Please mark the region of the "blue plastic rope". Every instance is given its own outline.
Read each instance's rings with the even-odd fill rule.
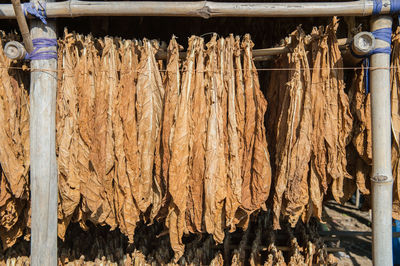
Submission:
[[[390,56],[391,52],[391,48],[389,45],[388,47],[382,48],[377,48],[370,52],[369,55],[381,53],[389,54]]]
[[[399,13],[400,11],[400,0],[391,0],[390,3],[390,13]]]
[[[392,238],[393,244],[393,261],[394,265],[396,265],[400,264],[400,237],[395,238],[395,237]],[[400,222],[399,220],[395,220],[392,231],[395,232],[400,232]]]
[[[57,39],[41,38],[37,38],[32,40],[34,48],[33,52],[29,54],[27,53],[25,57],[26,60],[42,60],[57,59],[57,51],[47,51],[49,50],[42,51],[38,51],[43,48],[56,47],[57,45]]]
[[[373,3],[373,10],[372,14],[375,15],[381,14],[380,13],[382,9],[382,0],[374,0]]]
[[[392,28],[384,28],[376,30],[372,32],[371,32],[374,36],[377,39],[382,40],[390,44],[391,42]]]
[[[390,28],[383,28],[375,31],[371,32],[373,34],[376,39],[384,41],[388,43],[390,45],[387,47],[381,48],[377,48],[370,52],[369,55],[380,53],[391,54],[391,41],[392,29]]]
[[[43,23],[47,25],[46,16],[47,18],[46,11],[46,2],[38,2],[38,4],[41,8],[42,9],[36,8],[35,4],[30,2],[25,2],[27,3],[23,3],[22,7],[24,15],[26,16],[29,14],[34,16],[40,19]]]
[[[367,58],[365,58],[363,62],[363,66],[365,67],[366,71],[364,71],[364,78],[365,90],[365,94],[368,94],[369,92],[369,70],[370,64],[368,56]]]

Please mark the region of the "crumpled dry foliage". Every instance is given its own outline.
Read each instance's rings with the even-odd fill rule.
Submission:
[[[359,69],[355,71],[352,83],[349,92],[349,99],[351,103],[351,111],[354,117],[353,130],[353,137],[352,141],[356,154],[348,152],[354,162],[353,167],[355,172],[353,174],[356,179],[356,184],[361,193],[365,195],[370,194],[370,176],[372,161],[372,142],[371,119],[371,107],[370,94],[365,92],[364,73],[365,69]]]
[[[153,176],[154,158],[160,138],[162,107],[164,91],[160,74],[154,55],[158,47],[146,38],[141,46],[137,41],[114,39],[108,37],[101,39],[66,33],[59,46],[59,60],[62,71],[57,103],[57,152],[59,167],[59,189],[60,193],[59,222],[59,235],[62,239],[70,221],[79,222],[84,229],[87,221],[102,225],[109,225],[112,229],[118,227],[132,242],[137,222],[149,209],[158,211],[161,206],[161,194],[160,185]]]
[[[252,43],[249,34],[242,39],[232,36],[218,39],[216,35],[205,45],[203,38],[194,36],[189,39],[187,59],[179,59],[180,46],[173,37],[168,48],[167,70],[163,75],[159,68],[161,64],[155,58],[159,43],[150,40],[136,41],[107,37],[98,39],[65,31],[63,39],[59,41],[57,110],[56,117],[56,149],[59,173],[59,189],[58,234],[64,240],[69,223],[78,223],[86,230],[88,221],[96,225],[107,225],[112,229],[119,228],[133,243],[136,226],[139,221],[150,224],[156,219],[165,221],[176,260],[184,254],[183,235],[191,233],[210,233],[218,244],[223,242],[226,229],[235,230],[237,226],[247,228],[250,214],[263,208],[269,195],[271,174],[264,119],[267,103],[260,89],[257,72],[252,57]],[[0,151],[1,173],[0,210],[2,214],[0,228],[3,246],[7,248],[21,235],[27,224],[29,209],[26,205],[29,194],[28,186],[29,152],[28,95],[18,74],[3,68],[0,92],[2,109],[0,138],[5,148]],[[1,52],[4,64],[12,64]],[[215,263],[221,261],[217,255]]]
[[[23,72],[7,68],[15,65],[11,60],[6,57],[3,51],[3,46],[6,41],[15,37],[0,32],[0,63],[1,61],[0,76],[1,81],[0,88],[0,176],[0,239],[4,250],[11,247],[21,235],[29,236],[29,227],[30,222],[29,213],[29,163],[29,98],[27,89],[24,85]]]
[[[352,121],[348,98],[344,91],[343,71],[341,68],[343,64],[336,37],[336,30],[339,22],[334,18],[331,24],[326,27],[314,28],[309,37],[299,28],[291,34],[290,52],[286,55],[281,55],[276,65],[292,68],[289,72],[283,71],[272,75],[268,95],[269,103],[276,104],[269,109],[269,128],[272,128],[271,141],[277,143],[274,148],[276,169],[275,190],[273,198],[274,224],[275,229],[280,228],[279,220],[282,214],[288,219],[291,225],[295,226],[300,217],[306,222],[312,215],[322,219],[322,204],[324,196],[330,189],[336,201],[345,202],[351,194],[344,185],[346,180],[351,178],[347,172],[346,147],[350,140]]]
[[[167,72],[162,75],[155,57],[158,47],[157,43],[145,39],[141,42],[108,38],[99,39],[66,33],[59,47],[60,80],[57,107],[57,151],[60,173],[59,234],[62,239],[70,222],[79,222],[85,230],[87,221],[120,229],[132,243],[137,221],[152,223],[154,219],[165,219],[176,261],[185,252],[182,238],[185,234],[206,232],[213,235],[216,242],[222,243],[226,227],[234,231],[237,225],[246,228],[249,214],[264,207],[270,190],[271,173],[264,120],[267,105],[260,88],[257,72],[252,59],[252,43],[248,34],[241,40],[232,36],[218,39],[215,35],[205,46],[202,38],[194,36],[190,38],[186,60],[179,59],[180,46],[173,37],[168,48]]]
[[[355,71],[352,86],[349,92],[349,97],[351,101],[352,113],[354,113],[355,126],[353,134],[353,144],[362,159],[368,164],[372,164],[372,147],[371,143],[372,139],[371,124],[371,112],[370,114],[371,107],[370,94],[365,92],[365,88],[364,75],[365,69],[363,68]]]
[[[357,169],[355,180],[362,193],[369,193],[368,174],[371,161],[369,109],[370,99],[363,91],[363,71],[357,71],[349,94],[352,106],[344,91],[343,64],[336,38],[338,22],[335,18],[327,28],[315,28],[309,36],[299,28],[291,34],[290,53],[280,56],[274,65],[293,70],[273,72],[266,95],[270,105],[266,131],[263,119],[268,105],[261,91],[256,68],[252,59],[253,44],[249,36],[220,38],[214,35],[206,45],[203,38],[192,36],[189,40],[187,58],[179,59],[180,46],[174,37],[169,43],[166,71],[160,71],[161,64],[154,59],[159,44],[149,40],[137,41],[106,37],[102,39],[65,32],[65,38],[59,42],[59,81],[57,101],[57,153],[59,169],[59,237],[64,239],[69,223],[78,223],[87,230],[86,222],[118,228],[133,242],[136,226],[140,220],[149,225],[156,219],[165,223],[176,261],[186,254],[182,236],[192,233],[208,233],[212,235],[204,246],[211,250],[211,244],[224,242],[225,234],[239,227],[246,229],[250,222],[250,214],[265,208],[271,185],[271,171],[266,136],[271,140],[275,172],[273,197],[274,229],[280,228],[279,220],[283,215],[293,227],[300,218],[306,222],[312,216],[322,219],[322,201],[329,191],[338,202],[345,202],[354,190],[354,183],[347,171],[346,147],[352,138],[354,149],[360,156],[353,162]],[[0,150],[1,177],[0,190],[0,235],[4,247],[12,246],[28,224],[28,192],[29,148],[28,96],[16,72],[2,70],[0,92],[0,135],[4,149]],[[292,253],[289,265],[309,264],[318,257],[313,246],[307,247],[310,251],[301,253],[297,241],[291,241]],[[399,214],[398,142],[393,143],[394,189],[394,216]],[[271,243],[267,265],[287,265],[281,252]],[[399,133],[395,119],[398,115],[397,82],[393,82],[392,99],[393,131]],[[260,239],[256,237],[251,245],[250,264],[260,264]],[[232,263],[244,263],[244,243],[233,252]],[[208,261],[222,264],[222,257],[216,253]],[[138,250],[134,260],[145,261]],[[394,56],[393,64],[398,64],[398,56]],[[394,55],[398,54],[394,38]],[[4,56],[3,63],[11,64]]]
[[[168,171],[164,171],[164,180],[168,180],[167,191],[171,198],[166,224],[169,229],[171,245],[176,254],[175,259],[179,259],[184,251],[182,236],[190,232],[206,232],[212,235],[217,243],[222,243],[226,227],[234,231],[237,225],[245,228],[250,214],[264,205],[269,194],[271,173],[264,124],[264,114],[266,110],[266,101],[259,88],[258,77],[251,55],[253,46],[249,34],[245,36],[241,44],[239,39],[232,36],[225,38],[212,37],[204,51],[204,39],[194,36],[189,39],[189,46],[186,60],[182,64],[182,77],[175,70],[179,68],[176,58],[177,46],[172,39],[174,47],[168,66],[172,71],[166,74],[167,85],[171,83],[172,87],[166,87],[167,105],[176,102],[173,117],[171,108],[165,108],[164,119],[167,119],[167,127],[162,129],[164,135],[170,138],[163,140],[164,159],[169,160]],[[239,46],[242,46],[244,55],[242,60]]]

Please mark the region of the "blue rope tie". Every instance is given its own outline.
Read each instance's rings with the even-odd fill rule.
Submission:
[[[400,0],[391,0],[390,5],[390,13],[394,14],[395,13],[399,13],[400,11]]]
[[[377,15],[380,14],[380,13],[382,9],[382,0],[374,0],[373,3],[373,9],[372,13],[373,15]]]
[[[370,33],[372,33],[376,39],[382,40],[390,44],[391,42],[391,40],[392,28],[383,28],[381,29],[376,30]]]
[[[366,94],[370,93],[369,92],[369,70],[370,64],[369,59],[368,57],[364,59],[363,64],[363,65],[366,70],[364,74],[365,93]]]
[[[370,52],[369,55],[380,53],[391,54],[391,41],[392,29],[390,28],[382,28],[384,29],[379,29],[375,31],[371,32],[374,36],[376,39],[381,40],[389,44],[389,46],[382,48],[377,48]]]
[[[34,50],[32,53],[28,53],[25,55],[25,59],[28,60],[42,60],[57,59],[57,51],[49,51],[47,50],[43,51],[39,51],[40,49],[52,47],[57,47],[57,39],[41,38],[37,38],[32,40],[34,48]]]
[[[382,2],[382,0],[373,0],[373,9],[372,13],[373,15],[377,15],[381,13],[383,5]],[[391,0],[390,3],[390,13],[392,14],[399,13],[400,11],[400,0]]]
[[[29,14],[34,16],[38,18],[46,25],[47,25],[46,16],[47,18],[46,11],[46,2],[40,2],[39,0],[38,4],[41,8],[42,9],[37,8],[35,4],[30,2],[23,3],[22,7],[24,15],[26,16]]]

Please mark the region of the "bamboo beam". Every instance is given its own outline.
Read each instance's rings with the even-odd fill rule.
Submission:
[[[363,0],[343,2],[323,2],[271,3],[259,2],[255,3],[198,1],[157,2],[153,1],[127,1],[123,2],[113,1],[84,1],[73,0],[69,1],[57,2],[47,4],[47,16],[51,18],[58,17],[104,16],[154,16],[199,17],[205,18],[218,17],[289,17],[332,16],[336,15],[343,16],[368,16],[372,14],[374,2],[373,0]],[[10,4],[0,4],[0,19],[8,19],[16,17]],[[386,14],[390,13],[390,4],[383,5],[381,13]]]
[[[35,71],[31,72],[30,103],[30,156],[31,160],[30,169],[31,191],[31,266],[53,265],[57,265],[57,202],[58,198],[57,169],[55,138],[56,131],[55,126],[56,99],[57,81],[57,60],[52,59],[48,60],[31,60],[31,69],[38,69]],[[48,25],[44,25],[40,20],[35,20],[31,22],[31,33],[32,39],[39,38],[56,38],[56,26],[54,21],[48,21]],[[57,49],[54,47],[46,49]]]
[[[281,54],[288,53],[290,49],[286,46],[281,46],[279,47],[268,48],[258,49],[254,49],[253,52],[253,57],[255,61],[264,61],[272,59],[272,56],[275,56]],[[346,47],[350,44],[351,40],[352,39],[344,38],[342,39],[338,39],[338,44],[340,49],[346,49]],[[167,58],[167,52],[164,50],[159,50],[156,54],[156,59],[161,60],[166,60]],[[180,59],[185,59],[186,57],[186,52],[180,52],[179,55]]]

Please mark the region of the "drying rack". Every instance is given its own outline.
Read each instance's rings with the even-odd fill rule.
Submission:
[[[114,2],[84,1],[73,0],[60,2],[31,0],[31,4],[44,8],[47,18],[90,16],[170,16],[210,18],[215,17],[293,17],[348,16],[371,16],[371,31],[392,27],[392,19],[390,15],[400,12],[400,0],[364,0],[343,2],[285,3],[270,3],[260,2],[254,3],[198,1],[165,2],[139,1]],[[30,168],[32,213],[31,224],[31,265],[57,265],[57,169],[55,136],[56,132],[55,125],[57,78],[54,73],[57,69],[57,59],[31,60],[31,76],[30,99],[30,150],[31,164]],[[390,54],[378,52],[370,55],[370,89],[371,93],[373,166],[371,182],[372,186],[372,229],[373,263],[380,266],[393,265],[392,254],[392,201],[391,132],[390,91]],[[55,21],[48,21],[47,26],[38,19],[31,20],[29,31],[31,38],[56,38]],[[14,12],[15,4],[0,4],[0,19],[17,19],[23,34],[23,23],[28,24],[20,11]],[[285,52],[284,47],[255,50],[261,58]],[[376,38],[371,49],[389,48],[391,44]],[[361,55],[369,53],[364,48],[355,46],[355,51]],[[24,42],[26,47],[31,50],[29,35],[25,35]],[[346,45],[350,40],[342,40]]]

